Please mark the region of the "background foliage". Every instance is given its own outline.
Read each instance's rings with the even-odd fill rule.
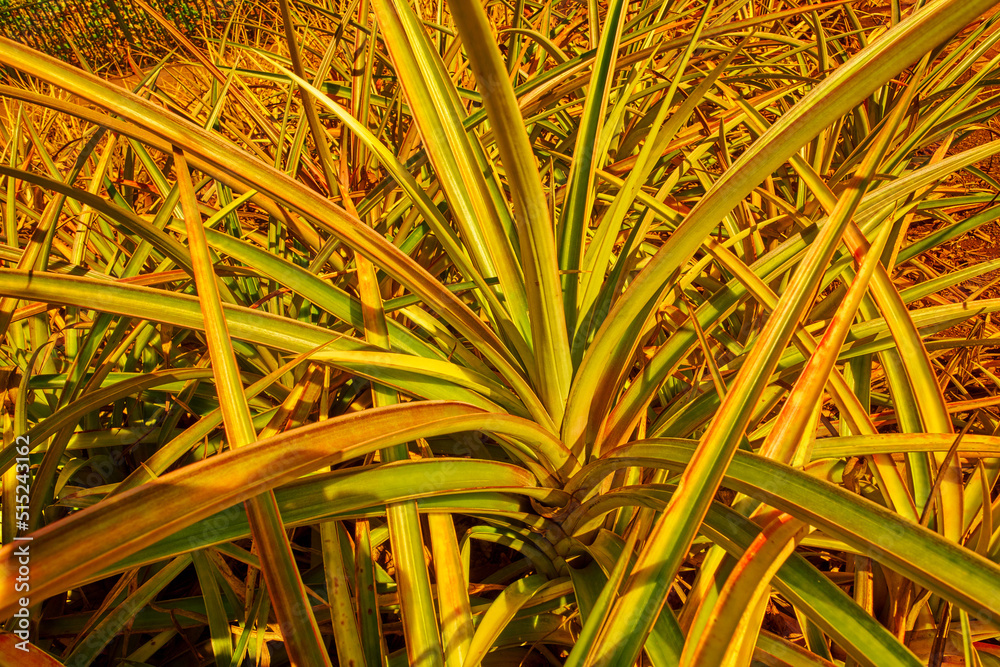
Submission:
[[[128,0],[0,0],[0,35],[77,64],[127,68],[129,58],[140,58],[144,55],[162,55],[168,51],[161,46],[172,41],[164,26],[147,13],[147,7],[159,13],[187,35],[197,37],[202,26],[211,25],[212,19],[225,20],[232,5],[231,0],[210,1],[190,0],[183,2],[152,0],[150,4]]]

